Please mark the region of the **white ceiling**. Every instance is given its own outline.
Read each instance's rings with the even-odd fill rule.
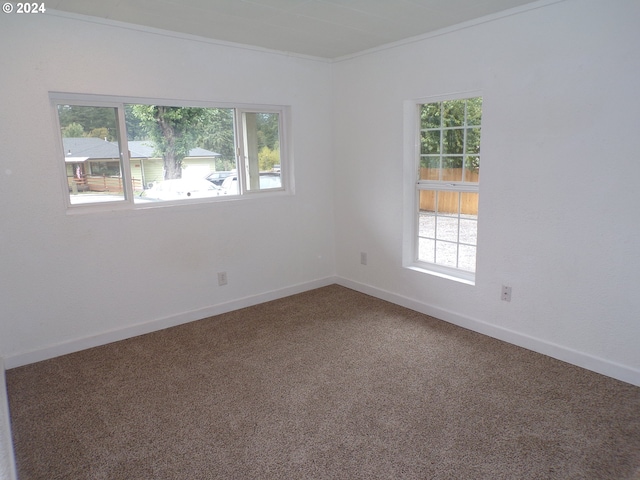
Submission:
[[[326,58],[337,58],[430,32],[533,2],[533,0],[47,0],[47,8],[200,36],[213,39]]]

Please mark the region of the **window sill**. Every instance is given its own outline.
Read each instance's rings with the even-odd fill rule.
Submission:
[[[413,264],[405,266],[405,268],[421,273],[431,275],[464,284],[468,285],[475,286],[475,274],[471,273],[461,273],[464,277],[460,276],[456,274],[458,272],[448,272],[436,270],[431,268],[420,265]]]
[[[243,195],[228,195],[206,198],[202,198],[140,202],[133,202],[124,200],[101,202],[66,204],[66,215],[78,215],[95,214],[119,212],[147,212],[152,210],[156,210],[160,211],[168,209],[185,208],[211,208],[212,205],[218,205],[223,204],[262,201],[282,197],[293,196],[292,190],[274,189],[271,191],[265,191],[248,193]]]

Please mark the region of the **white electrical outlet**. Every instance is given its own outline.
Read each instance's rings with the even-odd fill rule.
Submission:
[[[227,272],[220,272],[216,275],[218,275],[218,285],[220,286],[227,285]]]
[[[360,255],[360,263],[363,265],[367,265],[367,253],[365,252],[361,252]]]
[[[511,301],[512,287],[503,285],[502,288],[501,299],[504,301],[510,302]]]

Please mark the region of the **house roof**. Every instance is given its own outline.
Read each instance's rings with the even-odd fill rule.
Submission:
[[[64,152],[67,159],[80,157],[84,159],[78,161],[82,161],[94,159],[119,159],[119,150],[117,142],[110,142],[99,138],[91,137],[72,137],[63,139]],[[129,141],[128,145],[131,158],[154,158],[154,148],[151,141]],[[210,157],[219,156],[221,154],[197,147],[190,150],[188,157]]]
[[[147,139],[143,141],[128,141],[129,150],[130,150],[132,159],[140,157],[149,158],[154,156],[154,150],[153,143]],[[188,157],[206,157],[219,156],[221,154],[198,147],[190,149]]]
[[[63,144],[65,157],[86,157],[87,159],[98,158],[108,158],[119,159],[119,149],[116,143],[107,141],[99,138],[89,137],[82,137],[80,138],[63,138]]]

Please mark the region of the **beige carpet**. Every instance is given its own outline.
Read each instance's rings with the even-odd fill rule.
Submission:
[[[6,372],[19,479],[390,479],[636,479],[640,462],[640,388],[629,385],[499,341],[497,341],[336,285]]]

